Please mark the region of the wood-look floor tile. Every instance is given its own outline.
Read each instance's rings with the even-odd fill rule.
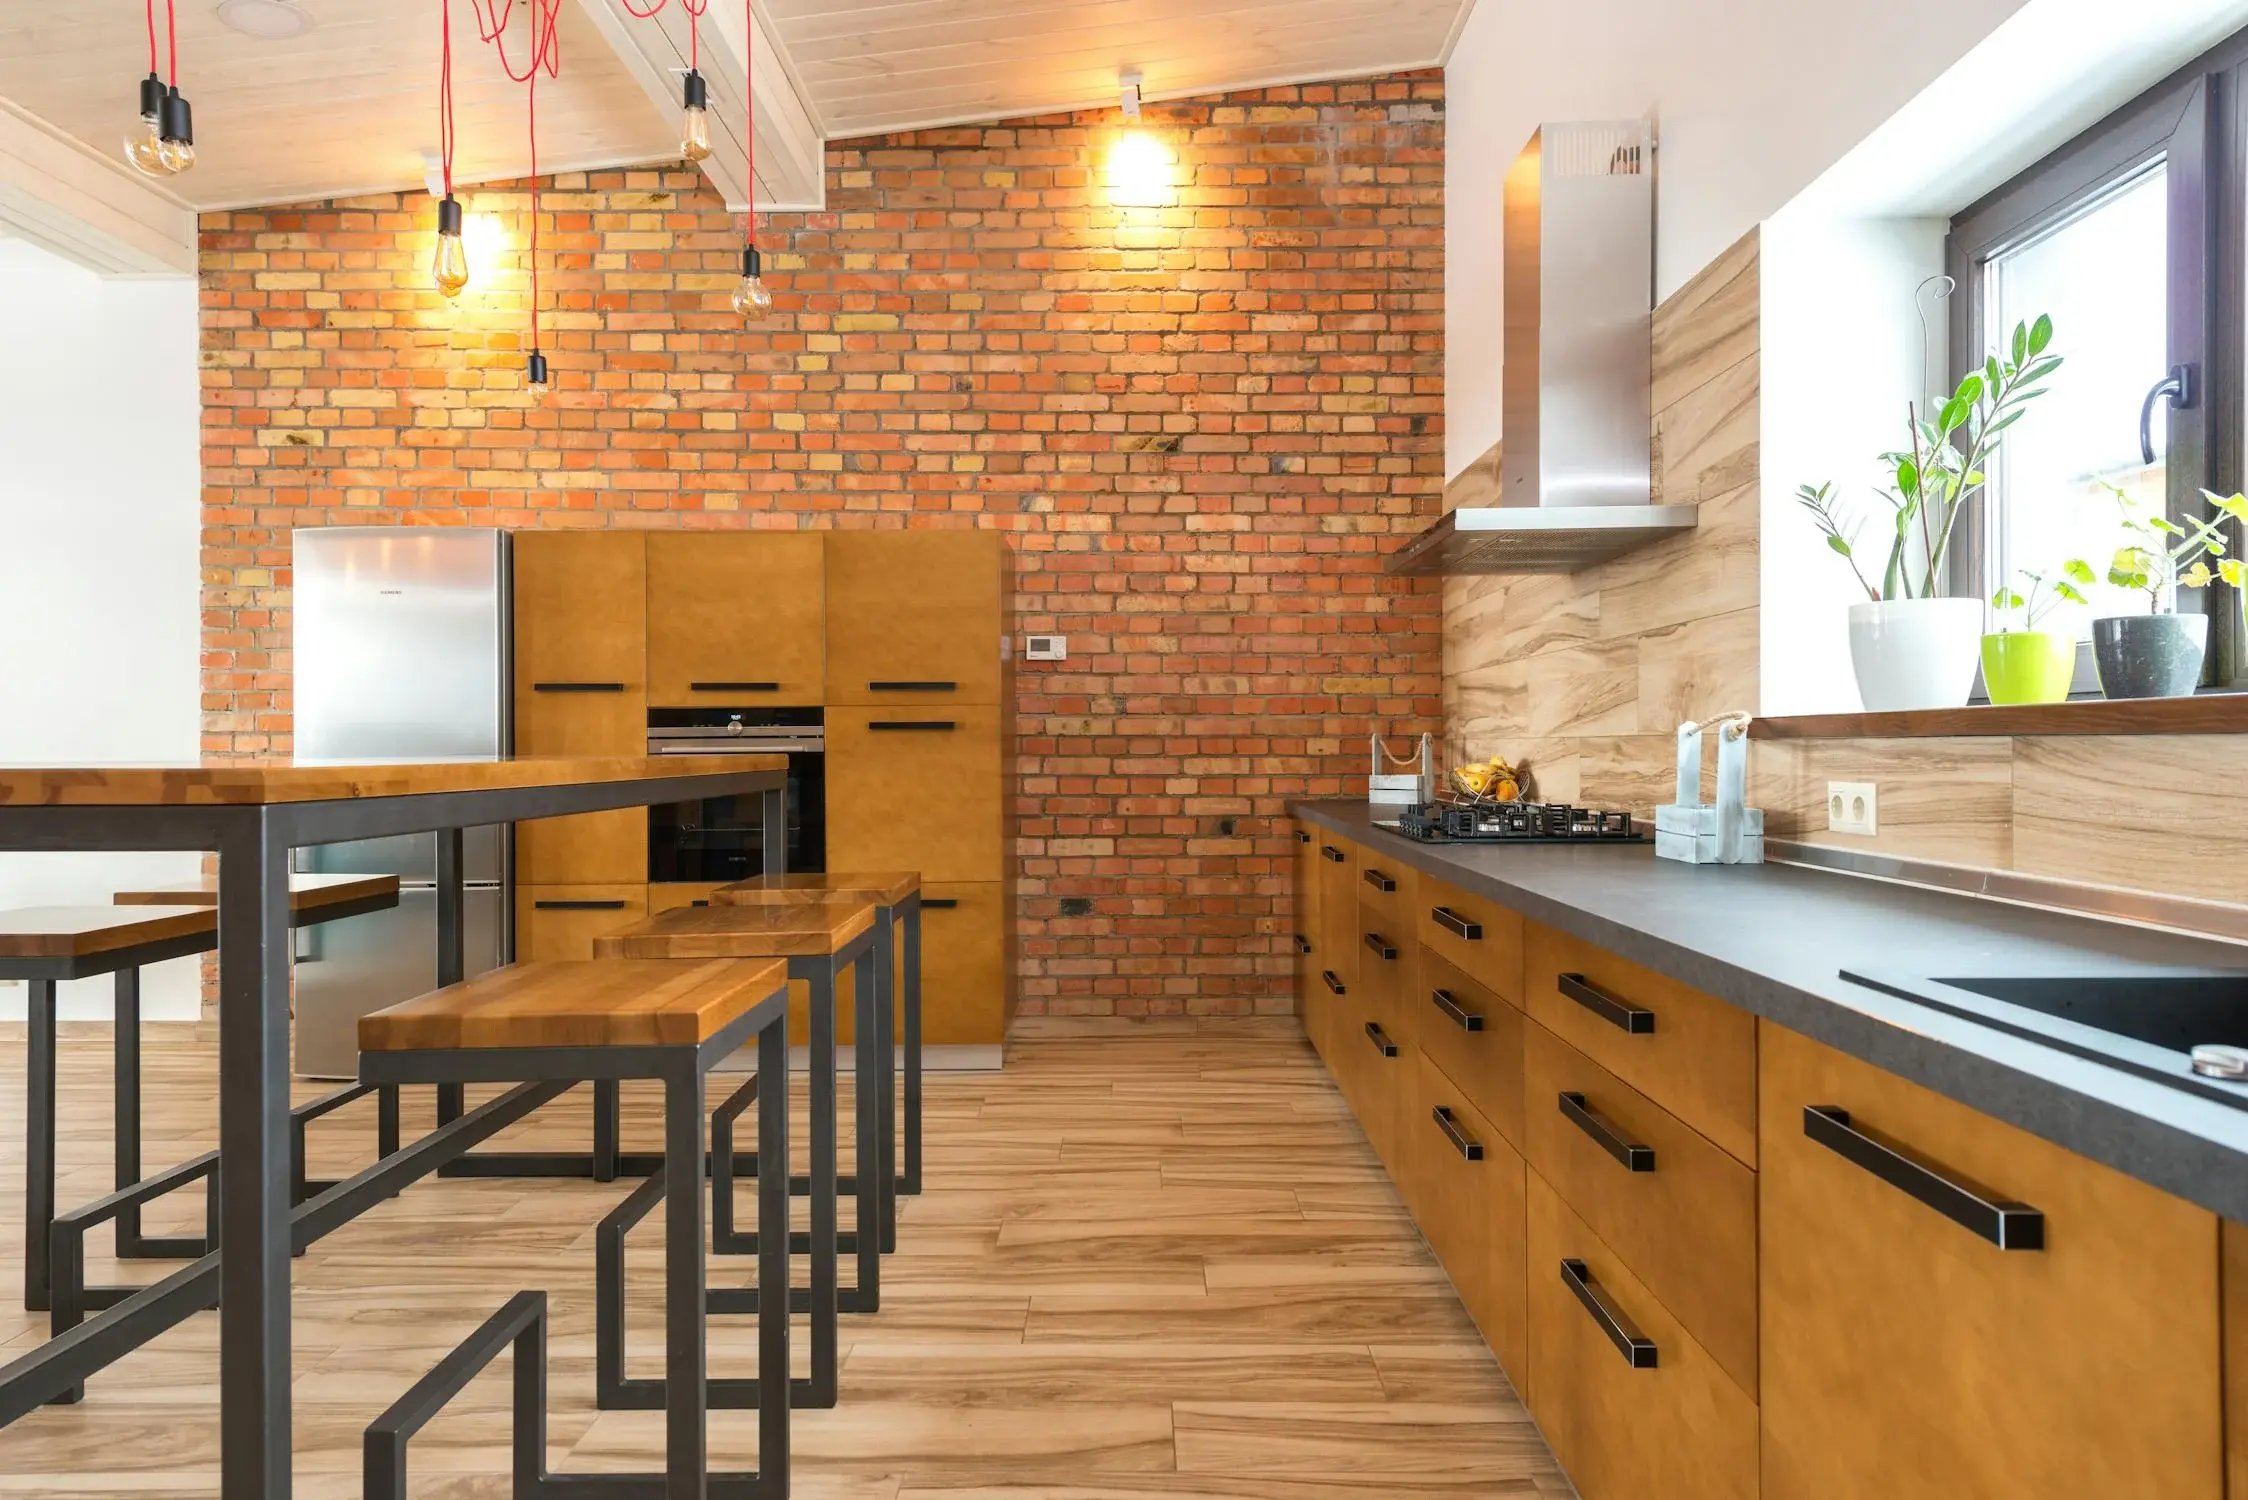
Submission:
[[[1313,1402],[1383,1400],[1381,1378],[1367,1350],[1345,1346],[1306,1349],[1300,1346],[1134,1340],[1075,1343],[1043,1341],[1000,1350],[987,1347],[900,1346],[871,1338],[854,1347],[842,1376],[852,1401],[923,1398],[940,1389],[961,1406],[1064,1404],[1158,1404],[1189,1400],[1221,1400],[1249,1389],[1268,1399]]]
[[[1473,1325],[1449,1288],[1430,1288],[1419,1296],[1398,1291],[1378,1296],[1357,1296],[1321,1288],[1217,1289],[1200,1298],[1139,1298],[1124,1306],[1107,1299],[1066,1296],[1033,1296],[1025,1340],[1095,1340],[1128,1338],[1285,1342],[1371,1341],[1378,1339],[1473,1336]]]
[[[1392,1403],[1370,1404],[1238,1401],[1213,1403],[1181,1402],[1173,1407],[1179,1469],[1183,1472],[1300,1475],[1320,1478],[1353,1474],[1402,1488],[1420,1480],[1459,1482],[1522,1480],[1554,1463],[1526,1413],[1494,1409],[1490,1403]]]

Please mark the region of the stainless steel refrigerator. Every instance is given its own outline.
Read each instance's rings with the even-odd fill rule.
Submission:
[[[293,531],[293,643],[294,742],[297,759],[342,762],[491,758],[509,748],[508,556],[505,532],[482,528],[344,527]],[[357,1075],[356,1022],[361,1015],[430,990],[436,969],[435,834],[316,846],[294,852],[294,867],[307,872],[396,873],[403,887],[397,908],[300,929],[296,956],[295,1072],[313,1078],[349,1078]],[[472,976],[503,964],[509,947],[509,842],[505,825],[469,829],[464,838],[466,974]]]

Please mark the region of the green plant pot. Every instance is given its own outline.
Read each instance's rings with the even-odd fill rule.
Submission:
[[[1992,704],[2009,705],[2061,702],[2068,697],[2076,660],[2075,638],[2046,632],[2007,632],[1983,635],[1981,642],[1981,658],[1986,689]]]

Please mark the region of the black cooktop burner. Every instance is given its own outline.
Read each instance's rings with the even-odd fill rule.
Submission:
[[[1649,843],[1629,812],[1582,809],[1563,804],[1517,803],[1466,804],[1424,803],[1402,808],[1395,822],[1378,822],[1376,826],[1420,842],[1550,843],[1569,842]]]

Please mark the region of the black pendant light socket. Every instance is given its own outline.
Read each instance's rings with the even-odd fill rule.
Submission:
[[[163,140],[192,145],[194,140],[190,104],[174,85],[164,93],[159,116],[159,135]]]
[[[743,277],[761,278],[761,254],[755,246],[746,246],[743,253],[742,272]]]
[[[548,364],[543,353],[534,349],[529,356],[527,372],[527,383],[536,386],[550,384]]]
[[[152,72],[140,82],[140,105],[139,112],[142,116],[153,119],[161,118],[166,98],[166,88],[162,79],[157,73]]]
[[[707,109],[707,87],[705,78],[697,70],[689,70],[684,76],[684,107],[690,109]]]
[[[437,212],[438,234],[443,235],[460,236],[463,231],[463,210],[456,198],[447,193],[440,201]]]

